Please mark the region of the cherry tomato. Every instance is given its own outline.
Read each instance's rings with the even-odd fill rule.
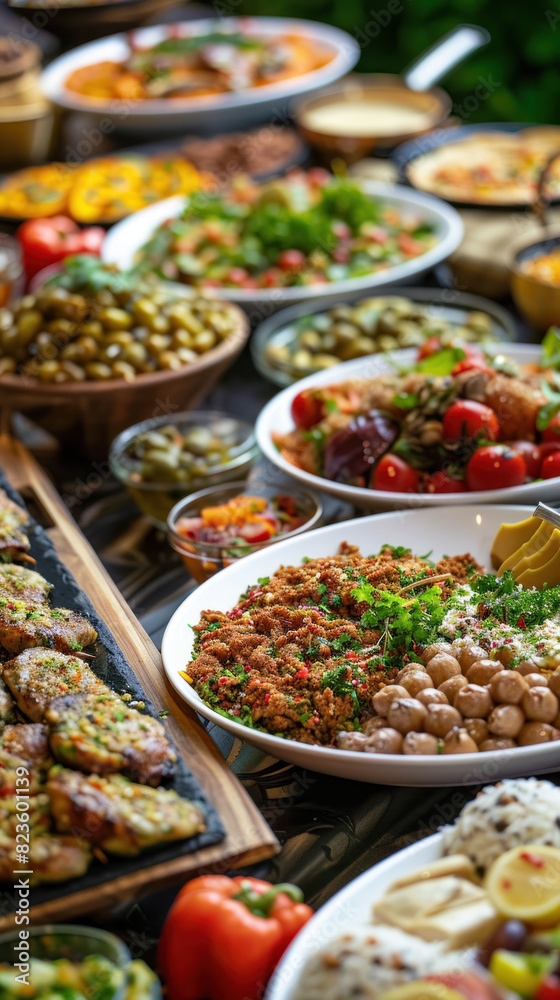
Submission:
[[[350,248],[344,245],[340,245],[335,247],[332,253],[333,260],[337,263],[343,264],[348,262],[350,258]]]
[[[324,408],[322,400],[313,394],[312,390],[303,390],[293,398],[291,409],[291,415],[297,428],[308,429],[312,427],[322,419],[324,415]]]
[[[21,247],[24,267],[28,280],[41,270],[74,254],[90,254],[99,255],[105,232],[101,227],[90,227],[81,231],[76,222],[65,216],[56,216],[49,218],[29,219],[19,227],[16,235]]]
[[[276,287],[280,285],[282,275],[280,269],[271,267],[264,272],[261,276],[261,284],[265,287]]]
[[[312,167],[307,173],[307,179],[310,184],[317,186],[322,187],[329,183],[332,179],[332,175],[326,170],[320,167]]]
[[[525,461],[528,478],[535,479],[539,477],[543,456],[540,446],[533,442],[521,440],[519,441],[508,442],[508,446],[523,457]],[[560,438],[558,447],[560,447]]]
[[[441,350],[442,346],[440,338],[436,336],[433,336],[426,339],[419,349],[417,356],[417,360],[422,360],[431,356]]]
[[[287,271],[292,270],[297,271],[302,270],[306,262],[306,257],[300,250],[294,249],[284,250],[278,257],[277,263],[280,268]]]
[[[462,399],[454,402],[447,410],[443,418],[443,426],[442,435],[444,441],[453,442],[466,438],[471,440],[478,435],[490,440],[497,440],[499,432],[499,425],[496,415],[490,407],[475,401]]]
[[[550,975],[540,983],[535,996],[535,1000],[560,1000],[560,978],[555,975]]]
[[[371,487],[376,490],[395,492],[418,492],[419,473],[398,456],[388,453],[380,459],[373,473]]]
[[[468,491],[464,480],[457,479],[449,476],[445,471],[441,470],[425,477],[423,481],[423,492],[433,494],[462,493]]]
[[[503,445],[482,446],[476,450],[469,461],[466,470],[466,481],[469,491],[489,490],[519,486],[523,484],[527,475],[527,470],[524,458],[507,446]]]
[[[259,286],[259,282],[257,278],[252,276],[247,276],[241,283],[241,288],[246,289],[257,289]]]
[[[560,451],[555,451],[545,456],[542,462],[540,473],[543,479],[548,479],[560,476]]]
[[[332,226],[332,232],[338,239],[343,240],[348,240],[352,237],[352,232],[348,224],[342,221],[335,221]]]
[[[245,268],[239,267],[233,267],[227,272],[226,279],[227,281],[234,285],[242,285],[245,279],[249,277],[249,273]]]
[[[560,443],[560,411],[551,420],[547,428],[542,433],[542,440],[545,442],[556,442]]]

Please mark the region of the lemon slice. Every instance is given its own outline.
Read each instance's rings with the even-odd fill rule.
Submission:
[[[490,868],[486,876],[485,887],[491,901],[500,914],[507,918],[516,919],[537,926],[550,926],[560,921],[560,848],[544,845],[528,845],[515,848],[501,855]]]
[[[416,981],[407,983],[393,989],[388,992],[381,995],[380,1000],[464,1000],[464,995],[460,994],[441,983],[430,981],[418,980]]]

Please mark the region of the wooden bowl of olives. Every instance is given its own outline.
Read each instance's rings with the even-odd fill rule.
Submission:
[[[193,492],[246,477],[258,451],[252,425],[220,411],[196,411],[155,418],[130,427],[119,435],[112,444],[109,455],[110,470],[126,487],[140,510],[158,527],[167,530],[167,516],[176,503]]]
[[[84,456],[105,458],[111,442],[122,429],[145,419],[166,415],[168,422],[174,413],[195,408],[237,356],[247,340],[249,328],[246,316],[237,306],[183,287],[163,283],[145,284],[94,259],[83,256],[68,259],[60,276],[0,311],[0,402],[4,411],[22,411],[67,447],[79,448]]]

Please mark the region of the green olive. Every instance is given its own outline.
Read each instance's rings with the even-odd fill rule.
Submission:
[[[115,307],[110,307],[99,310],[98,318],[106,330],[118,331],[127,330],[132,326],[132,316],[123,309]]]

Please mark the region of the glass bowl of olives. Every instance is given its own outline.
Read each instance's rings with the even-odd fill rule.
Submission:
[[[246,422],[219,411],[193,411],[153,418],[130,427],[121,433],[112,443],[109,455],[110,468],[114,476],[125,485],[136,504],[155,526],[166,530],[169,511],[179,500],[195,491],[246,477],[258,452],[252,426]]]

